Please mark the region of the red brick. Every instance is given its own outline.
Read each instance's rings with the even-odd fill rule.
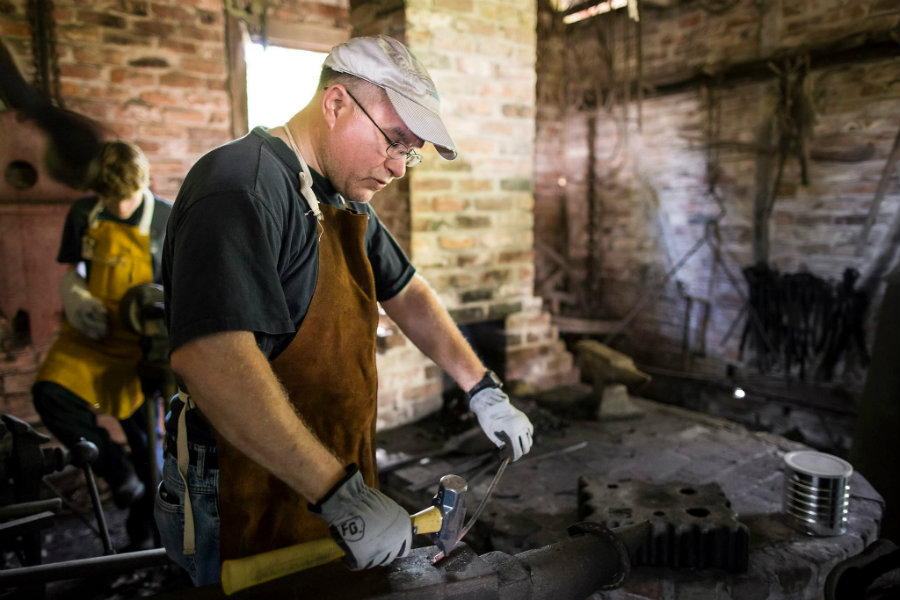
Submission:
[[[414,192],[432,191],[447,190],[452,188],[453,184],[452,180],[446,178],[428,177],[418,177],[412,180],[411,186]]]
[[[463,198],[456,196],[451,197],[443,197],[435,198],[433,202],[433,210],[436,212],[455,212],[460,211],[466,208],[467,203]]]
[[[474,9],[474,0],[435,0],[434,5],[436,10],[441,11],[465,12],[470,14]]]
[[[165,39],[160,41],[159,46],[161,49],[171,51],[180,54],[189,54],[197,52],[197,44],[189,41]]]
[[[179,22],[190,22],[193,17],[193,13],[182,5],[178,4],[164,4],[157,2],[150,3],[150,15],[154,17]]]
[[[0,35],[14,37],[14,36],[25,37],[30,37],[30,27],[27,21],[23,20],[15,19],[0,18]]]
[[[464,192],[491,191],[494,187],[494,180],[490,179],[483,179],[467,178],[459,182],[460,189]]]
[[[186,108],[168,107],[164,109],[164,121],[168,124],[183,124],[187,125],[194,124],[203,124],[207,122],[207,117],[205,112],[201,110],[194,110]]]
[[[109,81],[112,83],[126,85],[130,88],[137,87],[147,87],[154,86],[156,82],[156,78],[150,74],[140,72],[136,72],[132,69],[125,69],[118,68],[110,70]]]
[[[147,92],[143,92],[139,95],[139,99],[149,105],[174,106],[178,106],[181,104],[178,98],[172,93],[156,91],[149,91]]]
[[[25,394],[29,393],[35,377],[35,372],[28,372],[13,374],[8,374],[2,377],[2,389],[4,394]]]
[[[185,57],[181,61],[182,68],[186,71],[200,73],[210,75],[225,76],[227,72],[225,63],[220,60],[209,60]]]
[[[63,42],[86,43],[98,42],[101,38],[102,34],[101,28],[97,26],[90,27],[86,26],[58,26],[56,29],[57,43]]]
[[[187,88],[195,88],[204,84],[204,80],[194,76],[183,73],[177,73],[160,74],[159,81],[160,86],[168,87]]]
[[[124,18],[103,12],[99,12],[91,10],[78,10],[76,17],[76,21],[80,24],[96,25],[100,26],[120,29],[124,29],[127,23]]]
[[[438,240],[439,246],[444,249],[451,250],[459,250],[473,247],[475,244],[475,240],[470,236],[461,235],[455,236],[441,235]]]
[[[93,80],[100,78],[103,71],[101,67],[83,64],[77,64],[73,65],[69,64],[60,65],[60,74],[62,77],[66,77],[74,79]]]
[[[204,42],[220,42],[224,41],[224,32],[219,30],[218,28],[198,27],[192,25],[180,24],[173,35],[186,39]],[[191,23],[190,19],[187,23]]]
[[[30,393],[6,393],[0,394],[0,413],[11,415],[33,425],[41,421],[33,405],[32,396]]]
[[[156,37],[165,38],[171,36],[175,30],[175,26],[173,25],[156,21],[137,21],[133,27],[133,31],[140,34],[151,37]]]

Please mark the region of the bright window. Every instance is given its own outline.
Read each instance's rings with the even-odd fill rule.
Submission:
[[[328,53],[292,49],[270,45],[265,48],[259,43],[245,44],[245,58],[247,69],[248,124],[250,129],[258,125],[269,127],[281,125],[307,104],[314,94],[322,63]]]

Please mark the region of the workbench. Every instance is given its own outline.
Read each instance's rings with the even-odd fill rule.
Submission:
[[[537,428],[532,453],[506,470],[480,519],[465,541],[478,553],[495,550],[513,554],[564,540],[568,526],[579,520],[578,479],[587,476],[612,483],[633,481],[663,485],[676,481],[696,486],[717,484],[725,494],[737,518],[749,531],[749,557],[746,572],[737,573],[717,568],[695,569],[647,566],[634,567],[623,585],[614,591],[598,592],[595,597],[610,600],[673,598],[704,598],[753,600],[820,599],[827,574],[839,561],[859,553],[876,539],[884,505],[881,497],[857,471],[850,478],[849,517],[844,535],[813,538],[794,529],[782,515],[783,457],[787,452],[810,448],[775,435],[752,431],[728,421],[657,402],[631,397],[632,404],[644,414],[636,418],[600,421],[595,418],[597,402],[588,386],[574,386],[514,401],[531,416]],[[456,452],[423,460],[381,476],[384,490],[410,508],[427,506],[441,475],[473,467],[485,446],[466,453]],[[439,450],[446,440],[435,437],[434,426],[424,421],[378,434],[381,461]],[[470,512],[486,490],[495,469],[496,462],[457,474],[468,479]]]

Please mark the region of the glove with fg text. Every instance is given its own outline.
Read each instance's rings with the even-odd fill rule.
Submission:
[[[319,515],[328,523],[332,536],[345,552],[345,562],[353,571],[389,564],[395,559],[406,555],[411,547],[412,525],[409,514],[395,502],[379,491],[367,486],[355,464],[347,467],[347,475],[322,499],[315,505],[309,505],[310,511]]]
[[[468,393],[470,410],[476,415],[480,426],[489,439],[498,446],[503,446],[504,442],[498,434],[503,433],[510,439],[513,461],[517,460],[530,451],[532,443],[533,426],[528,417],[523,412],[512,406],[507,395],[500,387],[502,385],[493,373],[488,372],[483,383],[479,383]]]
[[[101,301],[94,297],[88,289],[87,283],[76,270],[70,270],[60,279],[59,290],[66,318],[71,325],[90,338],[98,341],[106,335],[108,328],[108,311]]]

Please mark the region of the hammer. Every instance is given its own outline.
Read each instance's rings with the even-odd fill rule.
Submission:
[[[328,537],[238,559],[225,560],[222,564],[221,586],[227,596],[240,590],[330,562],[342,556],[344,552],[332,538]],[[433,542],[444,554],[449,554],[459,540],[466,512],[465,501],[467,482],[460,476],[449,474],[442,477],[431,506],[410,516],[413,535],[429,533],[434,533]]]

